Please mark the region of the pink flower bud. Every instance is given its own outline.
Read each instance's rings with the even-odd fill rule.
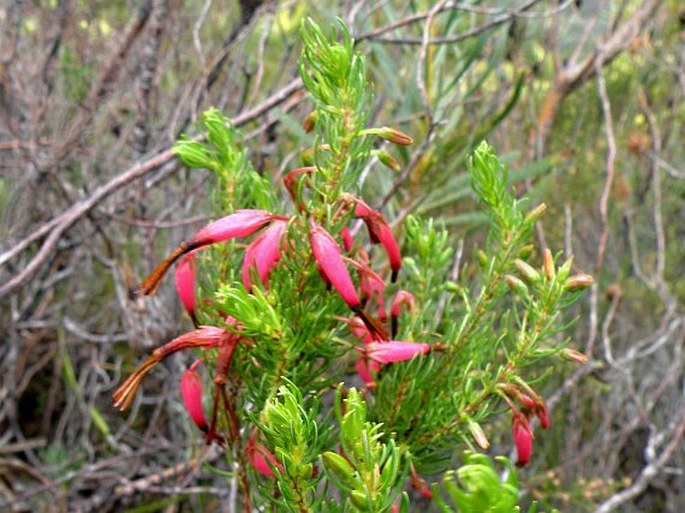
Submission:
[[[263,445],[256,440],[257,431],[254,431],[248,441],[246,448],[246,454],[249,462],[257,471],[266,477],[272,478],[276,477],[271,467],[276,467],[281,473],[285,472],[283,466],[278,462],[273,454]]]
[[[201,246],[225,241],[241,237],[246,237],[253,234],[262,228],[274,218],[274,215],[267,211],[261,210],[244,209],[219,219],[211,223],[196,233],[191,242],[199,246]]]
[[[203,391],[202,383],[196,369],[201,360],[196,360],[183,374],[180,383],[182,396],[185,407],[191,418],[201,431],[207,432],[208,428],[208,423],[204,413],[202,401]]]
[[[354,246],[354,241],[352,237],[351,233],[348,227],[344,227],[341,231],[341,235],[343,240],[343,247],[348,254],[353,248]]]
[[[367,265],[350,259],[346,260],[360,271],[360,291],[363,302],[375,296],[377,301],[378,313],[379,318],[383,323],[387,318],[387,313],[385,309],[385,281]]]
[[[211,223],[196,233],[192,239],[185,241],[178,247],[148,275],[137,290],[133,291],[134,295],[139,292],[146,296],[155,292],[164,276],[172,264],[182,256],[196,249],[212,244],[229,240],[234,238],[252,235],[274,219],[283,217],[261,210],[239,210]]]
[[[364,202],[361,199],[355,198],[355,215],[362,218],[367,226],[372,243],[380,243],[384,248],[387,254],[392,272],[391,282],[395,282],[398,273],[402,265],[401,252],[391,229],[384,217],[378,212],[372,209]]]
[[[295,181],[297,177],[303,174],[308,174],[314,172],[316,168],[310,166],[296,169],[286,174],[283,180],[285,186],[292,200],[298,205],[298,208],[301,212],[302,210],[300,203],[298,199],[297,189],[295,187]]]
[[[337,243],[327,231],[318,225],[311,219],[310,224],[309,236],[314,258],[320,269],[334,288],[350,308],[355,311],[361,309],[361,302],[351,278],[343,260],[341,250]]]
[[[256,266],[259,277],[262,283],[267,285],[267,279],[270,272],[281,259],[281,240],[283,235],[287,228],[288,222],[281,219],[273,222],[269,228],[261,234],[246,248],[242,271],[243,282],[247,291],[251,290],[251,286],[249,272],[251,267]]]
[[[540,426],[544,429],[548,429],[550,425],[550,422],[547,408],[545,403],[541,401],[536,404],[533,411],[538,418],[540,422]]]
[[[359,349],[369,358],[376,361],[384,364],[410,360],[416,355],[427,354],[430,350],[430,345],[425,343],[397,341],[378,342],[374,341]]]
[[[193,323],[196,323],[195,313],[194,312],[196,304],[196,297],[195,292],[196,288],[194,255],[191,253],[184,256],[176,267],[175,272],[175,282],[177,292],[183,306],[193,321]]]
[[[367,387],[373,386],[375,383],[375,376],[380,370],[380,364],[376,361],[367,359],[362,356],[356,362],[355,366],[358,374]]]
[[[524,416],[515,411],[512,424],[512,435],[517,451],[517,466],[524,466],[529,462],[532,454],[533,440],[533,433],[528,421]]]
[[[522,392],[518,392],[517,399],[523,408],[529,411],[534,410],[536,406],[535,401],[529,396]]]
[[[415,307],[414,298],[412,294],[407,291],[403,290],[399,290],[394,296],[391,308],[391,316],[395,317],[399,317],[401,310],[402,305],[406,305],[409,310],[413,311]]]
[[[402,305],[406,305],[410,311],[414,310],[414,296],[410,293],[404,290],[399,290],[393,299],[391,310],[391,334],[393,337],[397,334],[398,328],[398,321],[401,311]]]

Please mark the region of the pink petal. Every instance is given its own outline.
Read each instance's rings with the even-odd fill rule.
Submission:
[[[177,292],[182,304],[187,312],[194,321],[195,318],[194,311],[196,304],[196,298],[195,291],[196,287],[195,272],[195,265],[193,253],[184,256],[176,267],[175,272],[175,282]]]
[[[361,302],[351,278],[343,260],[341,250],[337,243],[333,238],[326,230],[314,223],[314,221],[310,221],[310,229],[309,234],[313,255],[321,270],[338,293],[351,309],[356,310],[360,308]]]
[[[364,218],[373,213],[375,211],[360,198],[353,198],[355,203],[355,216]]]
[[[425,354],[430,351],[430,345],[425,343],[397,341],[389,341],[387,342],[373,342],[366,345],[362,350],[370,358],[376,361],[384,364],[402,361],[411,360],[415,355]]]
[[[375,376],[379,371],[381,367],[379,363],[373,360],[369,360],[362,356],[357,360],[355,365],[357,372],[359,376],[364,382],[367,387],[375,383]]]
[[[368,225],[372,231],[376,234],[376,237],[384,248],[387,254],[392,272],[392,281],[394,282],[401,267],[402,263],[401,253],[398,245],[390,227],[385,220],[380,214],[377,214],[372,222]]]
[[[251,436],[246,447],[246,452],[248,460],[253,467],[260,473],[265,476],[271,478],[276,477],[271,466],[278,468],[280,472],[284,473],[284,468],[277,460],[273,454],[263,445],[256,440],[256,436],[257,432],[255,431]]]
[[[243,282],[247,290],[251,290],[251,285],[249,277],[250,269],[256,264],[259,277],[263,284],[267,285],[267,279],[270,272],[281,259],[281,239],[287,227],[287,221],[281,220],[277,220],[263,233],[259,236],[246,248],[242,271]]]
[[[353,248],[354,246],[354,241],[350,231],[348,227],[344,227],[341,231],[341,235],[343,240],[343,247],[348,254]]]
[[[183,373],[180,384],[182,397],[185,407],[194,423],[205,433],[208,428],[208,423],[204,413],[202,401],[203,391],[202,382],[195,368],[202,360],[197,360]]]
[[[196,233],[192,240],[193,245],[197,247],[224,241],[240,237],[246,237],[255,233],[271,221],[274,217],[272,213],[262,210],[258,210],[244,209],[219,219],[211,223]]]
[[[394,296],[391,308],[391,317],[399,317],[403,305],[406,305],[411,312],[414,308],[414,296],[410,293],[404,290],[399,290]]]
[[[360,318],[356,316],[350,319],[344,318],[336,318],[346,323],[352,332],[352,333],[361,343],[366,344],[371,342],[375,340],[373,336],[368,329],[364,323]]]
[[[533,435],[529,424],[525,417],[519,413],[515,413],[512,425],[512,436],[514,440],[517,451],[517,466],[523,466],[529,462],[532,454]]]
[[[381,213],[374,210],[359,198],[354,198],[355,203],[355,216],[362,218],[367,226],[371,240],[375,243],[379,242],[384,248],[388,256],[392,272],[392,281],[395,281],[402,264],[401,253],[398,245],[390,227],[386,220]]]
[[[542,403],[536,405],[534,411],[540,422],[540,426],[544,429],[548,429],[550,425],[550,422],[547,408],[543,401]]]

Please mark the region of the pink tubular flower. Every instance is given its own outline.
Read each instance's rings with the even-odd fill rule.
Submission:
[[[267,477],[272,478],[276,477],[271,467],[276,467],[281,473],[285,472],[283,466],[279,463],[274,455],[263,445],[256,440],[257,431],[254,431],[248,441],[246,448],[246,454],[249,462],[258,472]]]
[[[304,174],[308,174],[314,172],[316,168],[311,166],[300,168],[294,170],[287,173],[283,179],[284,184],[291,198],[297,205],[299,210],[302,211],[300,203],[298,199],[297,190],[295,186],[295,181],[297,177]]]
[[[548,429],[550,425],[550,422],[547,408],[544,402],[541,399],[540,402],[535,405],[534,410],[535,415],[537,416],[540,422],[540,426],[544,429]]]
[[[208,429],[208,423],[204,413],[202,401],[203,391],[202,383],[199,375],[196,370],[197,365],[203,360],[196,360],[183,374],[180,383],[182,397],[185,407],[191,418],[201,431],[206,433]]]
[[[390,227],[386,220],[382,214],[372,209],[361,199],[355,198],[355,215],[362,218],[367,226],[372,243],[380,243],[384,248],[388,256],[392,273],[391,280],[394,284],[402,264],[401,253],[399,247]]]
[[[341,235],[343,240],[343,246],[344,250],[348,253],[353,249],[354,245],[354,241],[350,231],[348,227],[344,227],[341,231]]]
[[[246,289],[250,292],[251,286],[249,272],[252,267],[256,266],[259,277],[262,283],[266,286],[269,273],[281,259],[281,240],[283,235],[287,228],[288,223],[284,220],[275,220],[268,229],[257,237],[246,249],[242,270],[242,278]]]
[[[344,259],[360,271],[360,293],[365,305],[367,300],[375,296],[377,301],[378,313],[379,318],[383,323],[387,318],[387,313],[385,309],[385,281],[365,263],[360,263],[346,257]]]
[[[227,343],[234,343],[237,335],[221,328],[206,326],[201,326],[200,328],[182,335],[155,350],[113,394],[114,406],[123,411],[131,404],[143,379],[155,365],[170,355],[183,350],[195,348],[200,348],[204,349],[215,348]]]
[[[527,419],[523,415],[515,411],[512,423],[512,435],[517,451],[517,460],[516,465],[520,467],[526,465],[530,460],[532,454],[533,440],[533,433]]]
[[[221,218],[211,223],[196,233],[191,242],[200,246],[226,241],[235,238],[246,237],[253,234],[262,228],[271,221],[275,217],[272,213],[263,210],[243,209]]]
[[[372,387],[375,383],[375,375],[380,371],[381,365],[379,362],[361,356],[361,357],[357,359],[355,366],[359,376],[367,387]]]
[[[361,308],[361,302],[351,278],[343,260],[340,247],[330,234],[311,219],[310,224],[309,236],[314,258],[322,272],[341,297],[352,310],[357,311]]]
[[[518,395],[516,397],[521,406],[523,410],[529,411],[534,409],[536,405],[535,401],[529,396],[526,393],[518,391]]]
[[[406,305],[410,311],[413,311],[415,307],[414,302],[414,296],[410,293],[404,290],[399,290],[395,295],[391,307],[391,334],[393,337],[397,334],[398,328],[398,319],[400,315],[402,306]]]
[[[176,267],[175,272],[175,283],[177,292],[183,306],[195,324],[197,324],[195,314],[196,298],[195,291],[196,287],[195,272],[195,263],[193,253],[184,256]]]
[[[425,343],[397,341],[377,342],[374,341],[359,349],[369,358],[383,364],[409,360],[418,355],[427,354],[430,350],[430,345]]]
[[[399,290],[394,296],[391,308],[391,317],[399,317],[403,305],[406,305],[409,310],[413,311],[415,307],[414,296],[410,293],[404,290]]]
[[[263,210],[254,210],[246,209],[237,211],[211,223],[196,233],[194,237],[182,243],[162,262],[152,272],[141,284],[137,292],[147,295],[154,293],[166,272],[173,263],[185,254],[202,247],[240,237],[246,237],[255,233],[273,220],[282,217]]]

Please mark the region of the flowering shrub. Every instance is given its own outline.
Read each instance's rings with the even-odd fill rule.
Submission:
[[[489,421],[502,415],[502,404],[511,411],[512,437],[520,466],[534,458],[532,418],[544,429],[550,424],[545,403],[528,382],[536,377],[530,368],[542,359],[564,354],[582,362],[582,357],[551,336],[559,332],[561,313],[592,280],[588,275],[571,275],[572,261],[561,263],[545,248],[540,269],[531,264],[530,233],[545,206],[526,211],[525,202],[509,194],[507,174],[486,142],[477,147],[469,163],[473,189],[490,221],[488,242],[458,281],[448,279],[455,262],[446,231],[432,222],[411,217],[395,226],[361,197],[360,176],[368,164],[377,162],[395,169],[400,163],[386,148],[387,143],[408,146],[413,139],[396,128],[367,128],[370,93],[364,62],[341,23],[339,43],[310,20],[303,25],[302,79],[315,105],[305,124],[313,145],[302,153],[302,166],[290,172],[274,187],[251,167],[228,120],[214,109],[203,114],[206,142],[182,139],[174,150],[187,167],[211,169],[217,176],[217,200],[227,213],[182,243],[145,279],[135,293],[153,295],[174,264],[177,292],[196,329],[158,348],[114,393],[114,404],[123,410],[130,406],[145,377],[159,361],[177,352],[194,349],[200,358],[183,375],[179,389],[189,415],[209,443],[222,444],[237,478],[244,512],[271,502],[283,511],[407,511],[410,489],[427,499],[435,498],[447,508],[438,486],[428,487],[425,477],[444,475],[453,464],[459,449],[488,446]],[[500,487],[507,487],[507,500],[490,503],[488,511],[514,511],[516,482],[470,478],[490,467],[484,456],[470,455],[460,473],[471,494],[494,497]],[[212,391],[205,399],[197,366],[203,361],[212,373]],[[455,488],[448,473],[444,485],[453,497]],[[359,229],[366,225],[367,239]]]

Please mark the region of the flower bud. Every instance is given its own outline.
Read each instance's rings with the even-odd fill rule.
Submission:
[[[410,360],[415,356],[427,354],[430,350],[430,345],[425,343],[397,341],[378,342],[374,341],[364,346],[361,350],[365,353],[368,358],[384,364]]]
[[[540,280],[540,276],[538,272],[531,266],[527,263],[519,259],[515,259],[514,265],[517,270],[522,278],[527,284],[532,285],[536,283]]]
[[[462,286],[455,282],[450,280],[449,280],[445,282],[443,286],[445,291],[457,294],[462,294],[464,290]]]
[[[405,290],[398,290],[394,297],[391,308],[391,315],[397,318],[400,314],[402,306],[405,305],[409,311],[413,311],[415,307],[414,295]]]
[[[303,128],[306,133],[309,133],[314,129],[317,117],[317,113],[315,112],[311,112],[305,119],[303,123]]]
[[[258,231],[270,222],[275,217],[272,213],[262,210],[244,209],[214,221],[196,233],[192,240],[194,244],[201,246],[229,240],[236,238],[246,237],[253,234]]]
[[[195,292],[196,288],[195,269],[194,255],[191,253],[184,256],[176,267],[175,272],[175,282],[177,293],[184,308],[196,325],[196,320],[194,311],[196,304],[196,296]]]
[[[354,240],[348,227],[344,227],[341,231],[341,234],[343,242],[343,247],[345,252],[349,253],[353,249],[354,245]]]
[[[138,291],[145,295],[153,294],[160,284],[161,280],[173,263],[186,254],[204,246],[241,237],[246,237],[255,233],[276,218],[272,213],[262,210],[245,209],[237,211],[211,223],[196,233],[192,239],[185,241],[177,248],[162,262],[152,272],[141,284]]]
[[[256,440],[257,431],[254,431],[250,437],[246,446],[246,454],[249,462],[258,472],[266,477],[272,478],[276,477],[271,467],[277,468],[281,473],[285,472],[283,466],[279,463],[274,455],[263,445]]]
[[[491,446],[481,426],[476,422],[472,420],[468,420],[468,428],[474,440],[481,449],[486,450]]]
[[[527,420],[524,416],[515,411],[512,424],[512,435],[517,451],[517,460],[516,465],[520,467],[526,465],[530,460],[532,454],[533,442],[533,433]]]
[[[369,207],[364,201],[358,198],[354,198],[355,204],[355,216],[362,218],[367,226],[372,243],[380,243],[386,251],[392,272],[391,280],[394,284],[402,264],[402,259],[400,250],[391,228],[384,217],[378,212]]]
[[[587,274],[578,274],[571,277],[566,281],[565,288],[568,291],[573,291],[582,290],[590,286],[595,282],[592,276]]]
[[[395,144],[404,146],[409,145],[413,142],[413,138],[401,131],[393,128],[387,127],[382,127],[378,133],[384,139]]]
[[[383,150],[378,150],[376,153],[377,158],[387,167],[392,170],[397,172],[401,170],[401,165],[398,160],[389,153]]]
[[[511,275],[505,275],[505,281],[512,292],[521,296],[527,295],[528,291],[527,286],[520,279],[515,277]]]
[[[551,251],[546,247],[543,253],[543,268],[546,276],[548,280],[553,280],[556,276],[556,271],[554,261]]]
[[[542,203],[537,206],[527,214],[523,222],[527,224],[532,224],[538,221],[543,215],[547,208],[546,204]]]
[[[208,428],[208,423],[204,413],[202,401],[203,391],[202,383],[199,375],[196,370],[197,365],[202,361],[197,359],[183,374],[180,383],[181,393],[184,405],[191,418],[201,431],[207,432]]]
[[[522,247],[518,254],[518,257],[525,260],[526,259],[530,257],[530,256],[533,252],[535,248],[534,244],[529,244],[523,247]]]
[[[481,250],[478,250],[476,255],[479,263],[481,267],[486,268],[488,267],[489,263],[489,259],[485,252]]]
[[[251,291],[251,286],[249,272],[250,268],[256,267],[260,279],[263,284],[267,286],[268,276],[271,271],[281,259],[281,240],[287,228],[288,222],[281,219],[273,222],[271,226],[258,237],[246,248],[242,271],[243,282],[246,290]]]
[[[361,302],[351,278],[343,260],[341,250],[337,243],[328,232],[312,220],[310,220],[310,224],[309,237],[313,255],[321,271],[343,299],[352,310],[359,310],[361,306]]]
[[[370,387],[375,384],[375,375],[379,372],[381,365],[377,362],[373,360],[369,360],[363,357],[358,358],[355,364],[355,367],[360,378],[364,382],[365,386]]]
[[[558,268],[557,272],[557,276],[560,281],[565,281],[568,277],[571,271],[574,259],[572,255]]]
[[[540,422],[540,426],[544,429],[548,429],[550,425],[549,414],[546,405],[541,399],[535,406],[533,410],[535,414],[538,418]]]
[[[355,477],[355,469],[344,457],[336,453],[327,450],[321,457],[327,470],[331,472],[348,490],[352,490],[356,488],[358,483]]]
[[[564,348],[560,353],[561,357],[566,360],[572,362],[579,364],[585,364],[589,361],[586,355],[576,350],[569,348]]]
[[[536,408],[537,404],[531,397],[526,394],[522,392],[518,391],[516,398],[521,405],[524,410],[530,411]]]

